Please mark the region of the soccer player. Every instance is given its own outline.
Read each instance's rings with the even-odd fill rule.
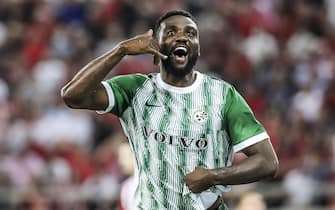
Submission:
[[[61,93],[63,99],[69,107],[79,109],[100,110],[100,113],[111,113],[119,117],[125,133],[129,140],[134,156],[136,167],[135,176],[137,180],[137,187],[134,200],[138,209],[149,210],[182,210],[226,209],[221,195],[229,189],[228,185],[248,183],[275,175],[278,167],[278,161],[267,134],[263,127],[255,118],[252,112],[240,94],[227,82],[203,74],[193,68],[200,54],[199,33],[195,19],[190,13],[180,10],[168,12],[157,21],[154,35],[152,30],[117,44],[113,49],[90,62],[77,73],[72,80],[63,87]],[[119,76],[103,81],[105,77],[126,55],[153,54],[155,64],[160,64],[160,73],[153,73],[148,75],[134,74]],[[237,164],[232,165],[232,153],[242,151],[248,157]]]

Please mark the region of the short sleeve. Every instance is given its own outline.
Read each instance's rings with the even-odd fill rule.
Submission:
[[[225,117],[226,115],[228,133],[232,141],[233,147],[234,152],[237,152],[243,149],[256,143],[269,138],[269,137],[264,128],[261,124],[255,117],[252,111],[246,102],[240,94],[236,90],[236,89],[230,86],[226,95],[226,102]]]
[[[102,81],[103,86],[104,86],[108,96],[109,104],[105,111],[101,111],[97,113],[104,113],[109,112],[114,114],[120,117],[125,110],[131,105],[132,100],[136,93],[136,92],[148,78],[146,75],[140,74],[133,74],[127,75],[117,76],[105,81]]]

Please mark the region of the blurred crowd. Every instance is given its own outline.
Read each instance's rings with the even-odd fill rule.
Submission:
[[[117,43],[152,28],[157,18],[168,10],[181,8],[189,11],[196,17],[200,32],[201,56],[195,69],[222,78],[232,84],[242,93],[257,117],[267,129],[280,161],[280,172],[275,180],[257,183],[247,188],[265,192],[268,188],[273,193],[265,193],[264,198],[269,207],[292,207],[297,210],[313,206],[335,209],[335,168],[335,1],[327,0],[144,0],[0,0],[0,209],[37,210],[94,210],[117,209],[121,184],[129,175],[122,167],[119,160],[123,158],[119,149],[126,141],[117,118],[111,115],[98,115],[93,111],[71,110],[65,106],[60,97],[60,88],[82,67],[92,59],[112,48]],[[151,56],[135,56],[124,59],[111,74],[148,73],[159,70],[152,63]]]

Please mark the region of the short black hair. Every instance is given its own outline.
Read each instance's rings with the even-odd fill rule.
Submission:
[[[156,36],[161,23],[168,18],[172,16],[178,16],[178,15],[187,17],[191,19],[192,21],[196,23],[196,20],[192,14],[184,10],[172,10],[170,11],[159,17],[160,18],[156,21],[154,31],[154,32]]]

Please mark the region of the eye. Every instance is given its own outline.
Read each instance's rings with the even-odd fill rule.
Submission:
[[[168,30],[170,31],[167,31],[166,35],[167,33],[167,36],[172,36],[176,33],[172,30]]]
[[[186,34],[188,37],[194,37],[196,35],[194,31],[187,31]]]

